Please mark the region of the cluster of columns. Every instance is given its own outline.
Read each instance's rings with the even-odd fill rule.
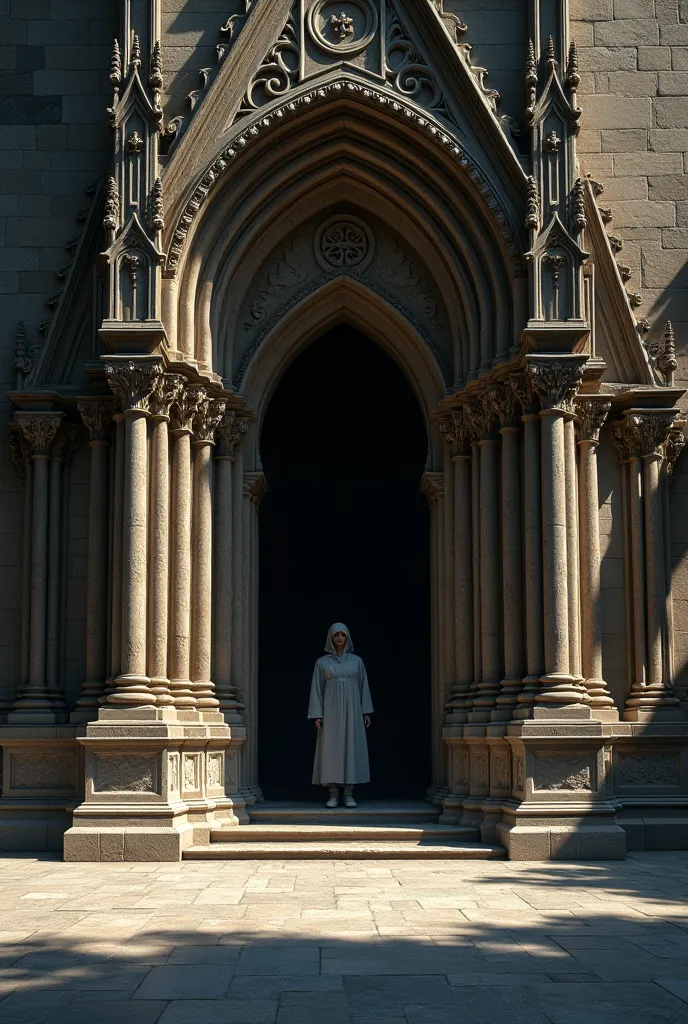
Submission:
[[[124,707],[152,706],[204,711],[219,707],[211,677],[212,565],[212,483],[214,434],[225,414],[225,402],[180,375],[163,371],[160,359],[112,359],[105,364],[106,377],[118,401],[96,398],[79,402],[79,410],[90,434],[91,464],[89,504],[89,547],[87,593],[87,675],[74,717],[77,721],[94,717],[100,704]],[[109,459],[109,419],[114,419],[114,458]],[[114,510],[109,524],[107,508]]]
[[[62,589],[66,517],[66,491],[63,478],[77,440],[78,428],[66,422],[63,412],[20,412],[15,413],[15,428],[11,439],[16,463],[24,482],[24,522],[22,596],[22,630],[20,684],[7,719],[9,724],[58,724],[67,720],[67,709],[61,679],[61,640],[64,631],[62,619],[64,604]]]

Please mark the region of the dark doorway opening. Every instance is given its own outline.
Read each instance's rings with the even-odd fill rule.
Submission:
[[[359,788],[361,798],[421,798],[430,779],[430,659],[429,510],[419,488],[427,452],[427,435],[421,408],[402,371],[382,349],[356,330],[343,325],[314,343],[287,369],[269,405],[261,438],[261,457],[269,488],[260,510],[259,780],[267,799],[322,799],[322,790],[310,785],[316,729],[306,716],[313,665],[322,652],[330,623],[343,620],[351,631],[355,648],[366,663],[375,712],[368,736],[372,783]]]

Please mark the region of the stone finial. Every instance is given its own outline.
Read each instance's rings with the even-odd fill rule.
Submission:
[[[538,231],[540,223],[540,198],[538,185],[535,177],[531,175],[527,179],[527,192],[526,203],[525,226],[528,229]]]
[[[185,387],[176,399],[171,408],[171,425],[173,430],[179,432],[192,433],[194,420],[207,396],[204,388],[196,385]]]
[[[185,377],[179,374],[163,373],[157,380],[150,401],[150,411],[153,418],[169,419],[171,406],[177,401],[183,390],[186,383]]]
[[[631,410],[625,413],[623,418],[612,425],[612,435],[622,461],[641,458],[663,456],[663,448],[679,414],[677,410],[649,410]]]
[[[534,44],[532,39],[528,39],[525,67],[526,77],[526,85],[531,88],[536,87],[538,82],[537,63]]]
[[[150,399],[157,380],[161,374],[162,370],[159,362],[135,362],[131,359],[123,362],[111,363],[105,362],[105,372],[108,383],[114,394],[120,399],[124,412],[137,411],[148,412]]]
[[[239,417],[231,410],[226,411],[215,432],[216,458],[226,458],[233,461],[243,442],[244,438],[250,427],[250,421],[245,417]]]
[[[201,403],[193,421],[194,439],[196,443],[207,443],[214,444],[215,431],[220,423],[225,411],[226,403],[225,399],[208,398]]]
[[[113,42],[113,46],[110,67],[110,74],[109,79],[114,89],[117,90],[121,83],[122,72],[121,53],[119,44],[116,37]]]
[[[684,421],[674,423],[669,431],[665,445],[665,454],[667,469],[667,475],[670,486],[673,486],[675,482],[675,468],[679,457],[686,443],[686,439],[683,431]]]
[[[544,57],[549,69],[553,71],[557,64],[554,42],[552,35],[549,35],[546,41],[544,51]]]
[[[162,90],[163,86],[163,73],[161,43],[156,41],[153,48],[150,61],[149,83],[154,90]]]
[[[141,53],[140,40],[138,35],[134,33],[132,41],[131,52],[130,65],[137,69],[140,67],[141,61]]]
[[[444,474],[441,472],[424,472],[421,479],[420,489],[427,499],[430,506],[436,504],[444,495]]]
[[[557,409],[566,412],[571,411],[571,404],[582,381],[584,365],[588,356],[538,357],[527,357],[526,367],[533,389],[540,401],[543,410]]]
[[[77,408],[85,425],[89,432],[90,442],[102,442],[107,440],[107,430],[117,409],[117,401],[112,398],[92,397],[83,399],[77,402]]]
[[[571,40],[569,49],[566,73],[566,84],[572,89],[576,89],[580,82],[577,49],[575,40]]]
[[[151,195],[151,227],[158,232],[164,230],[164,212],[163,189],[161,178],[157,177],[153,185]]]
[[[576,431],[579,441],[583,442],[587,441],[598,443],[600,431],[611,409],[611,400],[596,396],[584,396],[576,399],[574,403],[574,409],[576,416]]]
[[[657,368],[662,375],[666,386],[672,386],[674,381],[674,375],[678,367],[678,363],[676,357],[676,350],[675,337],[671,321],[667,321],[665,327],[662,349],[656,360]]]
[[[33,413],[29,412],[16,412],[15,419],[27,444],[32,458],[48,458],[58,431],[64,418],[64,413],[42,412]]]
[[[120,207],[120,198],[119,191],[116,180],[114,176],[109,176],[106,187],[103,223],[104,229],[109,232],[116,232],[119,223]]]

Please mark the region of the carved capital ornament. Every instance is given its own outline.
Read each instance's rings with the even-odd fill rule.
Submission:
[[[677,410],[631,410],[624,415],[623,419],[613,424],[612,431],[615,443],[620,453],[622,461],[654,457],[661,457],[664,453],[663,447],[667,441],[671,430],[679,414]]]
[[[244,438],[250,427],[250,421],[245,417],[238,417],[232,410],[225,412],[215,432],[216,458],[226,458],[233,461],[243,442]]]
[[[120,399],[124,413],[138,411],[147,413],[150,409],[150,399],[162,370],[159,362],[135,362],[131,359],[123,362],[105,362],[105,371],[109,386],[115,395]]]
[[[563,412],[571,412],[571,404],[582,381],[584,365],[587,360],[587,356],[536,357],[527,358],[526,370],[529,375],[532,386],[541,404],[542,410],[557,410]]]
[[[64,418],[64,413],[39,412],[41,413],[16,412],[15,419],[27,444],[32,458],[48,458],[59,429]]]
[[[105,442],[107,438],[107,432],[113,416],[117,410],[117,401],[113,398],[105,398],[96,397],[81,399],[76,405],[84,424],[89,432],[90,442]]]
[[[598,442],[601,429],[611,409],[611,400],[595,397],[582,397],[575,400],[574,409],[577,418],[576,423],[576,430],[579,442]]]

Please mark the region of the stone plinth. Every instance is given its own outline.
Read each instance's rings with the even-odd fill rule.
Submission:
[[[187,846],[208,843],[211,829],[247,823],[244,800],[238,793],[237,748],[244,740],[244,730],[228,728],[221,713],[189,711],[172,708],[145,707],[132,709],[101,709],[97,722],[89,724],[80,741],[84,748],[86,785],[83,803],[74,810],[74,826],[65,834],[64,859],[74,861],[177,861]]]

